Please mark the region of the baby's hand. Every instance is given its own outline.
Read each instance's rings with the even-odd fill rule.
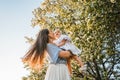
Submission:
[[[68,39],[63,39],[61,42],[65,44],[67,40]]]
[[[67,38],[62,39],[66,41],[67,41]]]
[[[58,46],[62,46],[65,45],[66,41],[64,38],[59,44]]]
[[[56,45],[59,47],[65,45],[66,41],[64,38],[59,44]]]

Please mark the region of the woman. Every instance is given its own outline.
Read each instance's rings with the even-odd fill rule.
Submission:
[[[67,59],[66,61],[66,59],[72,56],[72,55],[71,51],[67,50],[69,51],[64,51],[62,50],[53,43],[54,38],[55,40],[54,33],[48,30],[48,29],[44,29],[40,31],[37,38],[35,42],[32,46],[31,48],[26,54],[23,58],[23,60],[22,58],[23,62],[28,63],[28,64],[31,68],[36,69],[38,70],[42,68],[42,66],[44,63],[44,59],[46,55],[46,53],[48,53],[50,62],[50,64],[47,70],[46,77],[45,75],[45,80],[70,80],[70,78],[68,70],[66,64]]]

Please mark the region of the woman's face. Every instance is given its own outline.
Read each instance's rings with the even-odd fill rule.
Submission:
[[[48,35],[50,39],[55,39],[54,33],[53,32],[49,30],[49,34]]]

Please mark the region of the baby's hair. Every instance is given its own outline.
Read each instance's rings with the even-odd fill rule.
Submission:
[[[60,29],[55,29],[54,33],[57,32],[58,32],[62,33]]]

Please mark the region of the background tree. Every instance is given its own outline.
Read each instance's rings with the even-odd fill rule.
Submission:
[[[88,80],[94,80],[92,79],[99,80],[103,80],[118,79],[119,76],[120,78],[120,1],[118,0],[44,0],[42,4],[38,8],[33,11],[34,17],[32,20],[32,26],[40,25],[40,28],[47,28],[54,29],[58,27],[64,32],[67,32],[72,39],[74,43],[77,46],[81,49],[82,49],[82,53],[81,56],[84,62],[86,62],[87,66],[87,69],[86,74],[83,75],[84,79],[85,79],[86,76]],[[75,80],[79,79],[81,77],[81,73],[78,69],[80,68],[75,64],[73,63],[72,65],[74,70],[72,79]]]

